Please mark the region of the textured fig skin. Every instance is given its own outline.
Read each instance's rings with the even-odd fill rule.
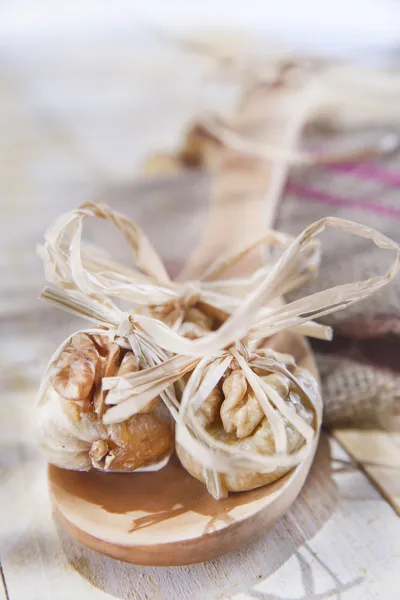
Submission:
[[[219,384],[222,395],[210,395],[199,411],[198,415],[203,426],[216,439],[243,450],[256,452],[262,455],[273,455],[275,451],[274,440],[270,424],[259,406],[254,405],[254,398],[241,371],[234,369]],[[296,412],[310,425],[316,426],[314,407],[316,406],[319,393],[317,383],[311,373],[302,368],[292,367],[291,371],[309,395],[312,405],[308,405],[298,393],[297,389],[284,377],[269,373],[260,374],[282,397],[290,409]],[[291,468],[281,467],[267,473],[261,473],[254,469],[236,469],[232,472],[219,474],[222,487],[228,492],[248,491],[273,482],[287,473]],[[201,463],[182,446],[176,443],[176,452],[184,468],[195,478],[206,484],[205,471]],[[289,453],[298,450],[304,443],[303,437],[293,426],[287,423],[288,449]],[[210,397],[214,401],[219,397],[219,406],[212,405],[212,414],[216,415],[213,421],[206,418],[210,411],[207,402]],[[223,411],[224,405],[228,401],[227,410]],[[204,413],[204,407],[209,411]]]
[[[174,446],[174,434],[170,415],[158,396],[139,413],[132,416],[122,423],[109,425],[103,423],[102,417],[107,407],[105,403],[107,392],[102,389],[102,377],[127,374],[139,370],[139,361],[134,354],[121,348],[105,336],[93,336],[83,333],[77,333],[58,358],[43,403],[39,408],[42,436],[41,446],[49,462],[59,467],[74,470],[89,470],[93,468],[105,471],[129,472],[158,463],[170,455]]]

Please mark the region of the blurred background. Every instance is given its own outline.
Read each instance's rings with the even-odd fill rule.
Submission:
[[[345,163],[333,169],[296,168],[276,215],[276,225],[294,234],[313,219],[339,210],[348,199],[344,216],[372,224],[383,215],[385,233],[396,236],[398,174],[396,149],[400,106],[400,80],[398,74],[400,38],[399,2],[366,0],[329,3],[287,1],[278,3],[220,1],[193,3],[151,1],[140,3],[83,0],[73,5],[56,1],[3,1],[0,5],[0,197],[2,215],[1,264],[3,285],[0,308],[5,328],[19,327],[27,318],[33,333],[32,349],[10,334],[2,362],[7,379],[17,370],[18,377],[26,378],[32,369],[34,386],[54,336],[59,341],[66,331],[50,326],[47,336],[37,336],[36,326],[45,327],[49,309],[37,301],[44,275],[34,248],[43,238],[44,230],[57,215],[90,199],[113,202],[142,224],[175,275],[182,266],[182,258],[192,250],[205,223],[213,166],[202,153],[201,141],[187,135],[194,123],[211,114],[230,120],[254,82],[247,74],[253,70],[260,79],[281,56],[308,57],[327,65],[323,105],[333,128],[327,137],[307,143],[322,149],[360,148],[383,144],[390,150],[371,163]],[[370,269],[371,255],[358,257],[362,276]],[[388,297],[384,312],[395,318],[396,301]],[[363,214],[358,210],[364,199],[373,209]],[[186,150],[190,164],[174,159]],[[70,327],[70,319],[57,314],[57,318]],[[381,214],[376,204],[388,207]],[[15,345],[15,355],[10,352],[9,344]],[[378,168],[384,159],[385,169]]]
[[[277,228],[295,234],[312,221],[331,213],[375,226],[400,243],[400,149],[400,2],[393,0],[280,1],[142,2],[87,0],[72,3],[56,0],[0,0],[0,265],[1,273],[0,322],[1,326],[0,377],[3,397],[0,406],[0,433],[5,459],[0,474],[7,483],[0,497],[7,507],[27,480],[34,489],[44,470],[33,439],[34,396],[43,369],[56,344],[81,323],[37,300],[45,278],[35,247],[43,240],[44,231],[56,216],[88,200],[105,200],[142,224],[174,275],[182,268],[185,258],[194,248],[204,227],[216,172],[208,134],[193,135],[193,127],[213,114],[232,125],[249,90],[288,64],[314,62],[321,73],[321,107],[300,141],[301,148],[335,156],[335,160],[324,165],[294,166],[284,188],[274,221]],[[399,510],[398,470],[400,466],[399,429],[400,284],[359,309],[327,321],[336,329],[336,340],[328,349],[325,343],[315,344],[327,404],[326,423],[333,430],[349,423],[356,428],[370,424],[391,435],[383,441],[393,476],[372,473],[395,509]],[[375,275],[387,266],[370,247],[349,241],[337,246],[329,236],[320,288],[347,280]],[[30,525],[32,512],[22,498],[14,504],[18,516],[13,523],[0,523],[9,538],[22,536]],[[6,559],[10,565],[25,546],[12,543]],[[266,115],[250,113],[251,134]],[[98,243],[105,238],[93,229],[90,240]],[[111,237],[105,241],[114,254],[119,251]],[[344,435],[341,442],[350,452],[352,440]]]

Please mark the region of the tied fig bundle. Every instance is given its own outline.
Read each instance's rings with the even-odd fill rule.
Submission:
[[[144,234],[128,219],[106,207],[89,204],[61,217],[49,230],[42,253],[48,279],[60,289],[45,289],[43,297],[54,304],[95,321],[97,328],[84,331],[66,340],[52,358],[43,381],[41,396],[44,448],[50,461],[66,468],[133,470],[151,464],[160,469],[172,448],[171,429],[165,429],[165,411],[175,424],[175,446],[182,464],[193,476],[206,483],[209,491],[217,498],[223,498],[230,491],[248,490],[273,481],[304,460],[312,449],[322,419],[318,407],[318,385],[311,373],[298,366],[291,355],[278,353],[272,347],[275,335],[289,331],[330,340],[331,329],[316,324],[313,319],[346,307],[377,292],[388,284],[399,271],[400,251],[395,243],[372,229],[341,219],[327,218],[310,225],[295,239],[270,231],[246,247],[217,260],[199,281],[183,284],[170,281],[162,264]],[[384,275],[318,292],[285,305],[279,299],[288,291],[300,286],[315,276],[320,246],[314,238],[327,226],[371,240],[380,248],[396,252],[395,261]],[[130,270],[81,248],[82,220],[90,215],[112,220],[130,244],[138,267]],[[245,279],[217,279],[252,250],[264,244],[281,247],[283,254]],[[195,309],[203,316],[218,315],[194,337],[183,327],[192,317],[187,305],[188,288],[195,297]],[[111,300],[112,296],[129,301],[132,307],[128,312],[121,311]],[[139,422],[145,414],[151,421],[144,434]],[[85,373],[86,379],[73,378],[75,364]],[[57,421],[56,414],[68,422],[67,433]],[[70,410],[80,413],[71,426]],[[123,429],[120,438],[113,428],[118,426]]]
[[[102,326],[77,332],[66,339],[50,360],[39,394],[39,413],[42,431],[42,447],[49,461],[59,467],[77,470],[88,470],[92,468],[109,471],[132,471],[144,468],[157,468],[166,463],[173,449],[174,439],[171,416],[165,405],[169,400],[165,393],[143,404],[135,415],[116,425],[106,425],[103,421],[107,392],[103,388],[103,378],[134,373],[166,359],[166,355],[150,341],[146,343],[141,335],[129,323],[124,323],[124,315],[109,301],[105,306],[91,298],[90,304]],[[87,299],[81,293],[69,294],[44,289],[43,297],[79,314]],[[129,336],[123,334],[130,330]]]

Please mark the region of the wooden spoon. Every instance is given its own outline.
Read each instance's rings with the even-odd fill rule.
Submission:
[[[184,470],[175,456],[162,471],[130,474],[110,474],[98,472],[72,472],[50,466],[48,473],[50,493],[56,513],[62,522],[75,538],[96,551],[116,559],[143,565],[175,566],[206,561],[238,548],[262,535],[284,515],[299,494],[311,466],[317,445],[321,423],[322,403],[318,398],[315,441],[306,460],[276,482],[248,492],[231,493],[227,499],[219,501],[214,500],[203,485]],[[182,273],[184,279],[196,278],[214,257],[234,242],[239,243],[260,234],[266,226],[271,226],[276,204],[265,206],[265,191],[272,179],[275,185],[283,183],[284,177],[278,173],[278,181],[267,162],[243,156],[229,150],[219,149],[215,161],[217,176],[210,217],[200,245]],[[292,354],[299,366],[307,368],[318,379],[318,372],[308,344],[303,338],[290,331],[275,336],[272,342],[275,349]],[[230,276],[252,272],[260,263],[260,254],[255,252],[237,269]],[[255,96],[248,98],[242,116],[260,109],[265,110],[265,100],[257,91]],[[265,137],[276,140],[283,133],[267,131]]]
[[[245,545],[266,532],[284,515],[299,494],[311,466],[318,440],[317,434],[310,454],[304,462],[276,482],[248,492],[230,493],[228,499],[217,501],[212,498],[204,485],[192,477],[180,464],[175,456],[162,471],[131,474],[111,474],[93,471],[87,472],[68,471],[50,465],[48,472],[50,492],[55,511],[60,520],[76,539],[96,551],[116,559],[136,564],[160,566],[176,566],[207,561]],[[307,368],[317,377],[317,370],[308,346],[304,339],[294,333],[285,333],[274,339],[274,348],[284,352],[291,352],[300,366]],[[318,433],[321,422],[322,404],[319,400],[317,408],[318,419],[316,427]]]

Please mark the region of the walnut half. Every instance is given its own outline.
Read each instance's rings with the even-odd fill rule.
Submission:
[[[251,435],[265,416],[264,412],[252,390],[248,385],[243,372],[239,369],[234,369],[211,393],[198,411],[198,415],[203,426],[209,426],[216,422],[219,415],[224,429],[228,434],[236,434],[237,438],[241,439]],[[274,374],[269,374],[262,377],[265,382],[276,390],[282,398],[287,398],[289,394],[289,381],[284,377]]]
[[[96,369],[100,357],[95,345],[91,338],[87,335],[83,333],[78,333],[72,339],[68,345],[61,354],[55,366],[51,382],[55,390],[62,398],[72,401],[80,401],[86,399],[90,395],[95,381]]]
[[[139,360],[132,351],[123,349],[106,336],[77,333],[64,348],[54,366],[45,409],[47,431],[45,445],[51,462],[65,468],[72,468],[71,463],[81,469],[94,468],[107,471],[131,471],[158,462],[170,454],[174,444],[174,433],[169,413],[157,397],[146,405],[142,410],[122,423],[105,425],[102,418],[106,409],[105,400],[108,391],[102,388],[103,377],[120,376],[140,370]],[[60,409],[64,416],[60,420]]]
[[[243,405],[243,401],[247,391],[247,384],[246,379],[242,371],[238,369],[234,369],[231,373],[225,380],[222,386],[222,390],[225,398],[221,406],[220,412],[223,425],[226,432],[230,433],[234,432],[236,428],[234,420],[234,417],[239,407]]]

